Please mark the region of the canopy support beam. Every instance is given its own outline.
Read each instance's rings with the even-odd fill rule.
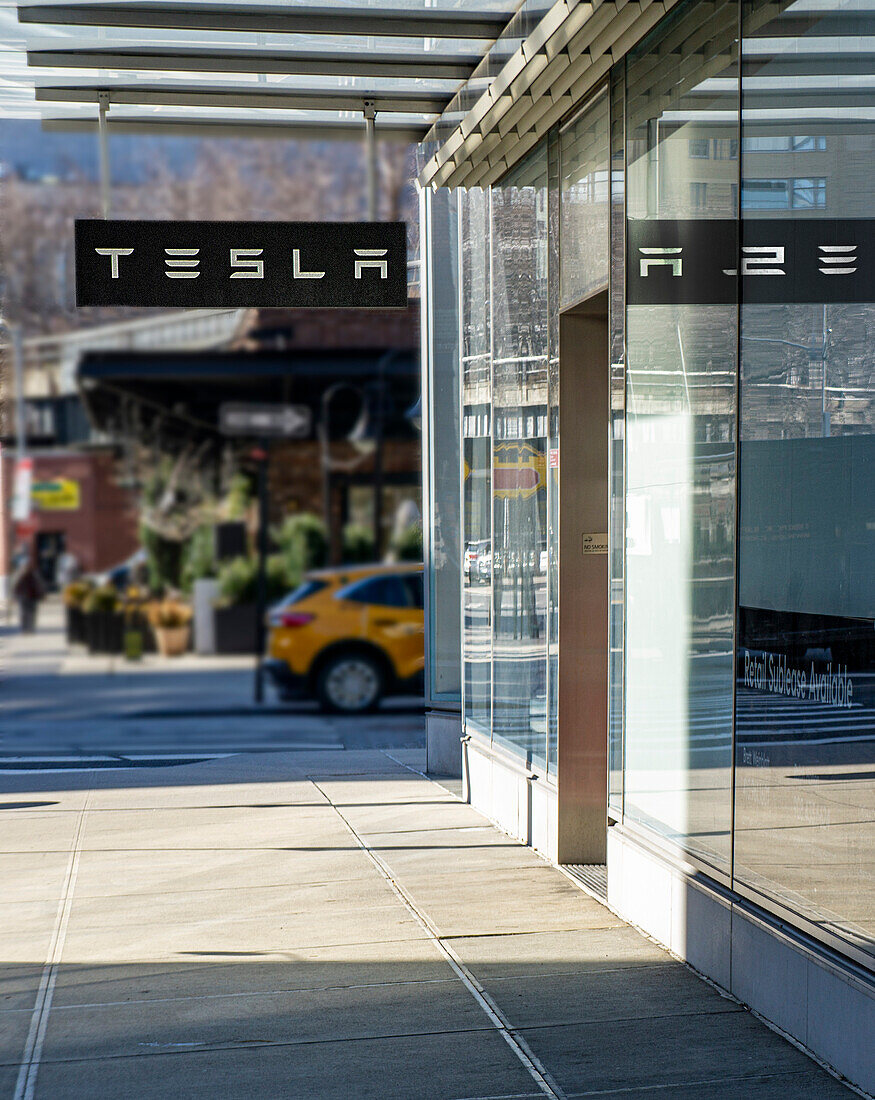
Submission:
[[[365,149],[367,196],[367,221],[377,221],[377,157],[375,123],[376,111],[373,101],[365,100],[363,109],[365,124]]]
[[[107,113],[109,106],[109,91],[98,91],[98,134],[99,156],[100,190],[102,216],[105,221],[110,215],[110,168],[108,144],[107,119]]]

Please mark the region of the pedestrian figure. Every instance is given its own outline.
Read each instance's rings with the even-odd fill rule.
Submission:
[[[22,633],[30,633],[35,632],[38,603],[45,593],[45,586],[32,555],[28,554],[14,574],[12,585],[12,595],[19,605],[19,620]]]
[[[79,578],[81,571],[78,560],[75,555],[70,552],[65,550],[58,559],[57,566],[57,581],[62,590],[69,584],[75,581]]]

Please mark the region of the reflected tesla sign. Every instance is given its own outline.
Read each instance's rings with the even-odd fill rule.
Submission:
[[[77,306],[242,307],[404,308],[407,304],[407,256],[405,223],[398,222],[377,223],[77,220],[75,226],[76,296]]]

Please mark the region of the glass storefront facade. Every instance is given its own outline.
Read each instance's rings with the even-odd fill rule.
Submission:
[[[865,965],[875,956],[875,397],[875,253],[871,214],[875,193],[875,30],[875,0],[807,6],[736,0],[711,5],[704,23],[687,0],[662,21],[496,185],[458,191],[463,709],[464,732],[562,780],[556,745],[575,731],[559,723],[561,567],[557,532],[569,515],[557,456],[580,426],[562,422],[560,318],[607,290],[610,399],[604,426],[610,454],[608,728],[609,814],[712,878]]]

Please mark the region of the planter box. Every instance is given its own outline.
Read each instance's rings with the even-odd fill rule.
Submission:
[[[124,615],[120,612],[104,611],[84,613],[84,639],[90,653],[101,654],[121,654],[123,650],[123,638],[125,627]]]
[[[178,627],[153,627],[159,653],[165,657],[179,656],[188,650],[191,631],[189,623]]]
[[[71,607],[67,606],[65,610],[66,632],[66,639],[68,644],[85,644],[85,614],[80,607]]]
[[[221,654],[255,654],[257,637],[257,608],[255,603],[246,603],[225,607],[215,608],[215,652]]]

